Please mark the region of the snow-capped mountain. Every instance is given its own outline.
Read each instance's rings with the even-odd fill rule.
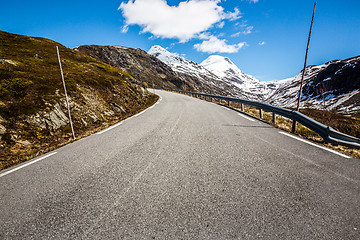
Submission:
[[[302,108],[312,108],[324,110],[336,110],[341,112],[350,113],[359,112],[360,108],[360,56],[344,60],[336,60],[317,66],[308,66],[305,71],[303,91],[301,105]],[[278,85],[276,90],[265,101],[271,104],[283,107],[296,107],[298,94],[302,75],[302,71],[295,77],[276,82]]]
[[[283,107],[296,107],[302,72],[294,77],[278,81],[262,82],[250,75],[246,74],[237,67],[229,58],[217,55],[210,56],[200,64],[198,64],[176,54],[171,53],[160,46],[155,46],[150,49],[149,53],[165,63],[171,67],[173,71],[198,79],[194,82],[201,82],[203,89],[212,89],[215,94],[222,90],[225,95],[247,99],[260,101]],[[360,56],[345,60],[336,60],[317,66],[308,66],[305,71],[303,93],[302,98],[301,107],[331,110],[334,109],[344,112],[355,112],[360,110]]]
[[[250,75],[246,74],[237,67],[229,58],[217,55],[211,55],[199,65],[203,66],[224,81],[226,81],[234,85],[238,88],[250,95],[256,94],[260,99],[264,99],[276,89],[275,83],[271,82],[262,82],[254,77]]]
[[[273,91],[273,84],[269,84],[262,82],[251,76],[244,73],[228,58],[216,55],[213,55],[209,57],[200,64],[194,62],[178,55],[170,52],[160,46],[154,46],[147,52],[156,57],[171,67],[173,71],[183,74],[189,75],[197,78],[197,81],[202,83],[204,85],[208,84],[212,88],[217,87],[224,90],[226,95],[254,100],[264,100],[269,93]]]
[[[233,82],[237,82],[241,84],[247,82],[258,82],[260,81],[253,77],[242,72],[229,58],[220,56],[218,55],[212,55],[207,58],[207,59],[203,61],[203,62],[199,64],[204,67],[219,77],[219,78],[228,80]]]
[[[174,53],[171,53],[165,49],[160,46],[156,45],[155,44],[148,52],[148,54],[155,56],[157,58],[168,65],[175,71],[181,73],[194,75],[200,78],[207,77],[213,78],[213,79],[217,80],[217,76],[202,66],[192,61],[178,55]]]

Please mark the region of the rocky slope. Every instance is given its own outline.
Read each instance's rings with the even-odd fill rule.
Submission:
[[[74,49],[90,56],[100,61],[127,72],[131,75],[138,81],[142,83],[146,83],[149,87],[172,88],[180,89],[185,84],[170,67],[144,51],[140,49],[136,49],[116,46],[114,46],[83,45]]]
[[[132,76],[125,72],[96,60],[82,53],[67,48],[49,39],[22,36],[0,31],[0,169],[25,160],[26,158],[35,156],[71,140],[71,131],[69,127],[69,122],[56,51],[56,46],[59,46],[65,79],[67,85],[73,122],[76,136],[81,137],[138,112],[156,101],[156,97],[147,91],[142,86],[131,83],[137,81]]]
[[[310,66],[306,68],[301,107],[304,108],[311,108],[323,110],[335,110],[339,112],[354,114],[360,112],[360,56],[344,60],[335,60],[319,66]],[[277,82],[278,86],[277,90],[267,98],[268,103],[284,107],[295,107],[301,80],[301,72],[297,76]]]

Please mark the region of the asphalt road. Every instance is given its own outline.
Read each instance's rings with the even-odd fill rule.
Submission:
[[[282,134],[280,130],[259,121],[254,121],[224,107],[186,96],[166,92],[156,91],[162,98],[158,104],[139,115],[133,117],[100,134],[93,135],[61,148],[51,153],[0,173],[0,239],[360,239],[360,160],[341,156]]]

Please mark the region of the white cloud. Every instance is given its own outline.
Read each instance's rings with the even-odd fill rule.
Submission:
[[[263,42],[259,42],[258,45],[262,46],[266,44],[264,41]]]
[[[119,8],[122,12],[125,19],[125,26],[123,30],[124,33],[128,25],[138,25],[142,27],[142,32],[148,32],[157,37],[164,38],[173,38],[178,39],[182,42],[185,42],[195,37],[199,34],[209,29],[217,23],[219,27],[223,27],[221,21],[226,19],[232,21],[241,18],[241,13],[236,7],[233,12],[224,12],[224,8],[218,5],[222,0],[189,0],[180,2],[178,6],[169,6],[165,0],[130,0],[126,3],[122,2]]]
[[[129,26],[128,25],[124,25],[121,30],[122,33],[127,33],[129,28]]]
[[[252,26],[247,26],[244,30],[231,35],[231,37],[237,37],[241,35],[241,34],[246,35],[251,34],[253,29],[255,28]]]
[[[242,17],[241,14],[241,13],[237,7],[236,9],[235,7],[234,12],[230,13],[232,12],[226,14],[224,18],[230,20],[230,21],[234,21],[240,19]]]
[[[203,41],[201,44],[195,44],[194,47],[197,51],[201,52],[212,53],[235,53],[245,46],[247,46],[246,42],[242,42],[237,44],[229,45],[227,44],[225,39],[218,39],[217,37],[213,36],[208,36],[208,40]]]
[[[225,24],[225,23],[223,20],[221,23],[220,21],[217,25],[218,28],[223,28]]]

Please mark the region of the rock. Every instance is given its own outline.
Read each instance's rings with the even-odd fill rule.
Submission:
[[[0,135],[4,135],[6,132],[6,128],[4,126],[0,124]]]
[[[55,109],[49,113],[49,117],[51,124],[49,124],[49,130],[56,130],[68,124],[69,120],[61,109],[59,104],[55,104]]]
[[[6,122],[6,118],[5,120],[0,114],[0,123],[2,123]]]
[[[16,142],[25,146],[28,146],[32,144],[28,141],[26,140],[22,141],[24,140],[18,140],[20,141],[16,141]]]
[[[104,111],[104,115],[109,116],[113,116],[115,114],[114,111],[110,110],[111,111]]]
[[[36,54],[32,57],[35,59],[42,59],[42,57],[41,57],[37,54]]]
[[[86,121],[82,118],[81,119],[82,123],[86,126],[85,127],[88,125]]]
[[[10,64],[15,66],[19,65],[15,62],[10,60],[4,59],[0,59],[0,63],[3,64],[8,63],[6,64]]]
[[[15,142],[17,141],[15,140],[17,140],[19,136],[16,134],[11,134],[10,137],[11,140]]]
[[[69,120],[61,109],[59,104],[58,103],[54,105],[54,110],[48,113],[37,113],[34,115],[30,116],[25,120],[28,124],[40,127],[42,129],[47,129],[51,131],[56,130],[62,127],[67,125],[69,122]]]
[[[116,112],[126,112],[126,111],[123,106],[119,105],[115,103],[112,103],[110,104]]]
[[[99,121],[101,120],[96,116],[96,114],[92,112],[87,114],[86,115],[86,116],[88,119],[94,123],[98,122]]]

